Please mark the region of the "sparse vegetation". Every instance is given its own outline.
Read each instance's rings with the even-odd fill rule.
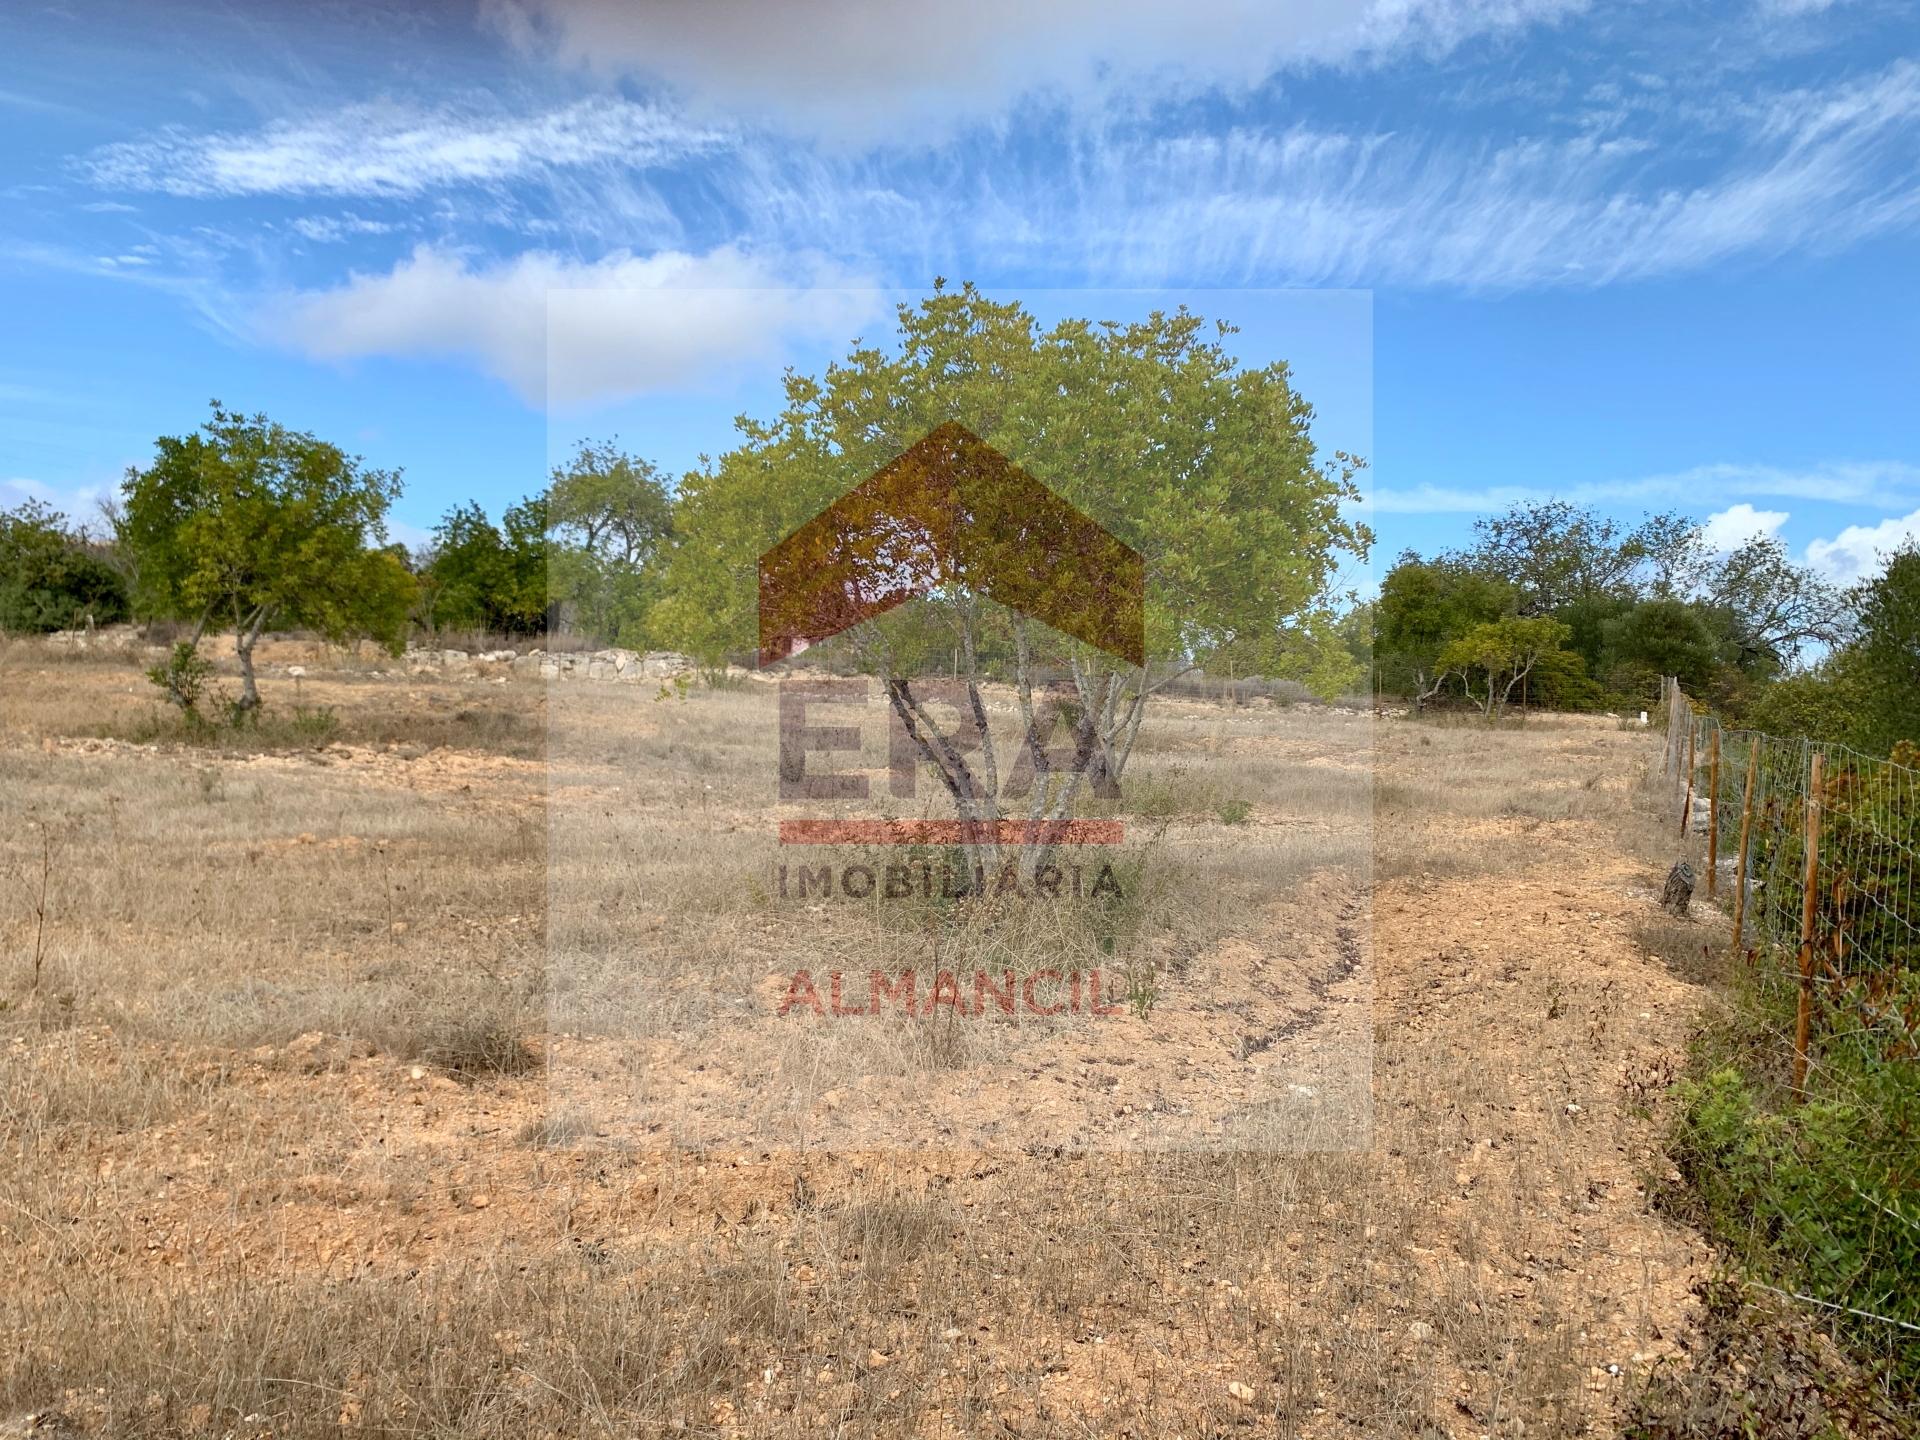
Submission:
[[[1920,1158],[1912,1139],[1920,1130],[1920,1081],[1910,1061],[1885,1053],[1889,1037],[1864,1028],[1824,1043],[1804,1102],[1791,1096],[1780,1037],[1792,1033],[1795,987],[1783,977],[1743,971],[1735,1011],[1698,1041],[1689,1074],[1677,1087],[1679,1106],[1670,1148],[1686,1187],[1669,1197],[1674,1209],[1709,1233],[1742,1271],[1787,1291],[1844,1299],[1845,1309],[1829,1308],[1819,1319],[1885,1375],[1895,1401],[1909,1411],[1920,1396],[1920,1301],[1910,1281],[1920,1270]]]
[[[1696,1250],[1634,1195],[1667,1117],[1659,1083],[1623,1093],[1622,1069],[1680,1055],[1700,986],[1644,951],[1688,952],[1645,930],[1628,889],[1652,862],[1620,851],[1610,817],[1632,801],[1644,736],[1550,716],[1489,741],[1475,726],[1383,725],[1326,711],[1172,698],[1147,726],[1132,790],[1113,809],[1136,832],[1114,862],[1122,898],[1078,911],[1042,903],[782,906],[757,866],[774,758],[765,687],[703,688],[661,707],[642,690],[582,685],[549,714],[540,687],[311,673],[301,703],[336,718],[334,749],[268,745],[279,707],[233,738],[144,750],[87,736],[154,709],[125,661],[62,661],[60,687],[31,684],[39,656],[9,651],[0,707],[9,800],[69,827],[51,891],[41,989],[6,972],[0,1254],[31,1282],[1,1294],[0,1414],[53,1411],[82,1433],[304,1435],[350,1428],[447,1435],[694,1432],[900,1434],[943,1414],[957,1427],[1201,1433],[1274,1423],[1293,1433],[1437,1434],[1459,1416],[1478,1433],[1585,1434],[1625,1424],[1643,1373],[1679,1362]],[[670,1000],[635,1014],[641,1046],[695,1044],[701,1014],[675,977],[761,981],[826,956],[853,973],[881,964],[999,972],[1112,965],[1112,1017],[1032,1051],[1018,1028],[940,1012],[779,1052],[717,1046],[636,1072],[607,1041],[619,993]],[[1136,1153],[1125,1138],[1261,1076],[1344,1085],[1346,1056],[1372,1102],[1370,1136],[1330,1131],[1323,1152]],[[861,1145],[741,1143],[737,1124],[679,1145],[634,1128],[594,1085],[685,1076],[656,1116],[678,1127],[720,1095],[817,1103],[820,1120],[906,1096],[925,1130]],[[30,956],[33,918],[16,883],[0,902],[0,944]],[[1021,1146],[1049,1100],[1097,1143]],[[1600,1221],[1640,1267],[1593,1267],[1585,1240]],[[602,992],[568,947],[604,947],[626,989]],[[1024,1127],[977,1145],[963,1127],[981,1116]],[[18,829],[0,839],[12,872],[38,854]],[[613,854],[623,863],[568,882],[569,866]]]

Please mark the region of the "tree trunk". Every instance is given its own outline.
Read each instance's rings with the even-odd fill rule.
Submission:
[[[262,606],[236,628],[236,652],[241,672],[241,695],[235,706],[236,716],[248,716],[259,710],[262,704],[257,687],[253,657],[255,645],[271,611]]]
[[[1014,632],[1016,643],[1016,692],[1025,730],[1022,740],[1033,774],[1027,818],[1030,827],[1019,850],[1017,874],[1022,884],[1032,884],[1040,868],[1051,863],[1056,841],[1041,837],[1068,819],[1077,794],[1090,773],[1099,770],[1096,793],[1118,796],[1118,785],[1106,768],[1112,745],[1102,746],[1097,719],[1086,703],[1088,689],[1075,669],[1075,688],[1082,708],[1074,729],[1074,756],[1056,795],[1049,792],[1056,771],[1041,734],[1032,694],[1033,657],[1025,621],[1016,619]],[[1132,745],[1130,737],[1117,757],[1121,768]]]
[[[1146,666],[1126,673],[1116,669],[1104,674],[1073,659],[1071,663],[1073,678],[1084,712],[1094,720],[1096,781],[1102,785],[1118,785],[1141,730],[1146,706],[1152,696],[1198,666],[1190,663],[1172,670],[1155,683]]]
[[[261,705],[253,662],[253,643],[251,639],[243,638],[236,642],[236,650],[241,672],[241,693],[235,707],[236,713],[243,714],[257,710]]]

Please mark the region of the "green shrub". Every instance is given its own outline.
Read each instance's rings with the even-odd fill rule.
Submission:
[[[105,551],[82,531],[71,530],[65,516],[30,500],[15,510],[0,510],[0,631],[46,632],[91,621],[99,626],[119,621],[128,614],[124,580],[103,558]]]
[[[214,665],[199,654],[193,641],[184,641],[176,644],[167,661],[146,671],[147,678],[164,692],[168,701],[193,721],[204,720],[200,707],[210,696]]]
[[[1745,997],[1752,1027],[1730,1046],[1727,1033],[1707,1042],[1696,1075],[1675,1087],[1681,1109],[1669,1148],[1688,1188],[1681,1208],[1742,1266],[1764,1282],[1884,1319],[1833,1311],[1830,1318],[1860,1353],[1885,1364],[1900,1386],[1920,1395],[1920,1339],[1891,1321],[1920,1326],[1920,1165],[1920,1069],[1898,1029],[1863,1024],[1863,1016],[1835,1017],[1815,1032],[1835,1036],[1818,1048],[1804,1101],[1796,1102],[1782,1083],[1781,1033],[1791,1033],[1791,986],[1777,985]]]

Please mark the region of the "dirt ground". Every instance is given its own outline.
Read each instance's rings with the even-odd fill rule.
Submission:
[[[0,656],[0,1034],[4,1036],[0,1418],[49,1433],[293,1435],[347,1430],[407,1434],[1609,1436],[1646,1373],[1680,1355],[1709,1258],[1701,1239],[1651,1209],[1661,1098],[1707,995],[1639,944],[1666,860],[1634,808],[1658,741],[1609,719],[1538,718],[1504,729],[1186,701],[1163,706],[1141,748],[1143,864],[1178,874],[1109,955],[1131,998],[1098,1021],[820,1046],[751,1019],[621,1028],[553,981],[593,914],[634,947],[636,974],[745,976],[753,998],[826,948],[862,975],[873,957],[936,943],[865,916],[782,908],[737,879],[761,863],[767,700],[756,686],[665,701],[619,686],[568,701],[609,745],[527,756],[520,721],[541,707],[539,685],[343,671],[302,680],[302,694],[372,735],[260,755],[139,737],[137,669]],[[681,1086],[663,1124],[632,1126],[606,1096],[643,1076]],[[572,874],[558,856],[631,855],[631,877]],[[1090,937],[1064,929],[1048,943],[1069,957]],[[432,745],[400,739],[409,720],[434,725]],[[913,1114],[971,1117],[903,1132]]]

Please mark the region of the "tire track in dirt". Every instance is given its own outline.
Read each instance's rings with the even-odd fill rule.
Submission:
[[[1328,1018],[1330,1009],[1329,994],[1358,970],[1363,962],[1363,951],[1357,927],[1368,911],[1371,901],[1371,887],[1357,891],[1341,909],[1335,931],[1337,958],[1334,967],[1326,973],[1308,976],[1306,986],[1317,1007],[1311,1011],[1293,1016],[1279,1026],[1263,1033],[1242,1035],[1238,1058],[1245,1060],[1320,1024]]]

